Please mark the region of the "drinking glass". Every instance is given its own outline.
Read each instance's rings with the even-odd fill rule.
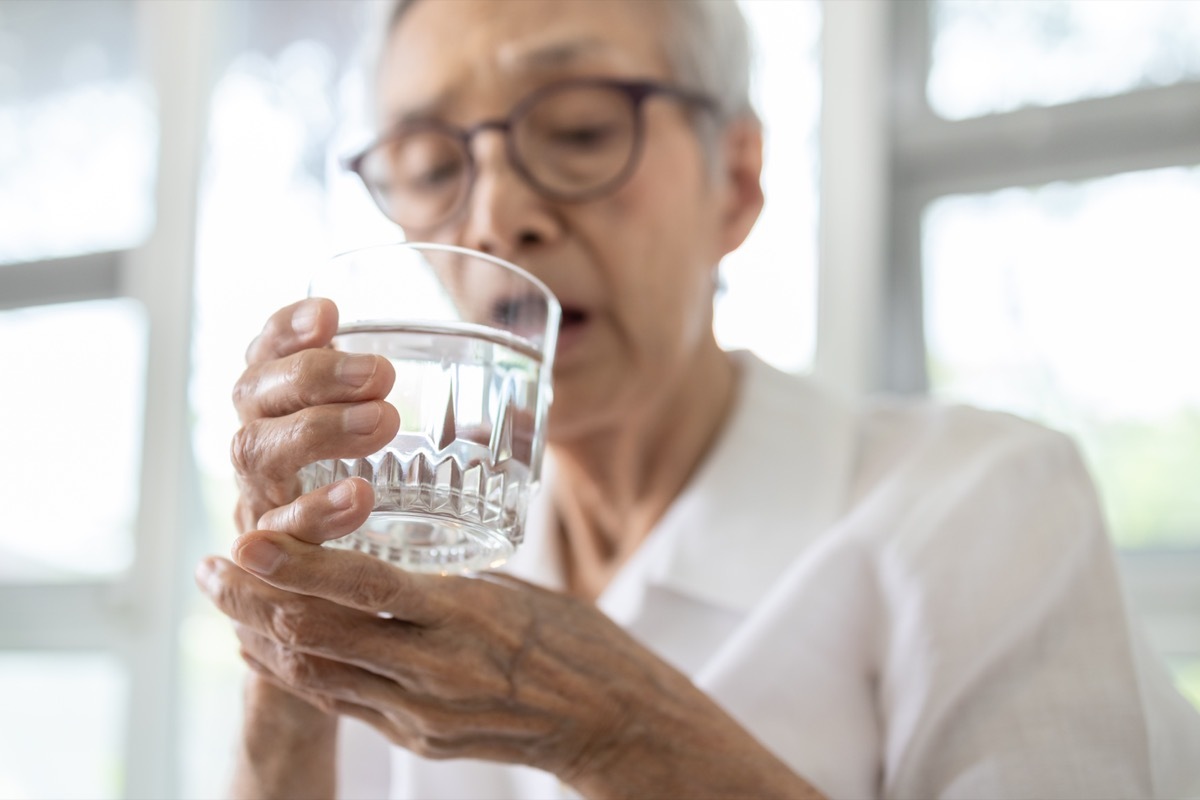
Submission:
[[[551,371],[560,315],[559,303],[544,284],[517,266],[484,253],[438,244],[400,243],[347,252],[315,268],[308,296],[332,299],[339,309],[339,326],[331,344],[336,350],[383,355],[394,365],[397,380],[386,400],[397,408],[401,420],[398,434],[382,449],[366,457],[321,460],[303,468],[300,475],[304,492],[353,476],[370,481],[375,493],[374,508],[364,526],[328,545],[367,552],[411,571],[454,573],[499,567],[522,541],[528,497],[538,484],[545,442],[545,424],[551,400]]]

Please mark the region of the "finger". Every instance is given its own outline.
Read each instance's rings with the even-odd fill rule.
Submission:
[[[288,686],[283,679],[273,674],[269,668],[260,662],[251,654],[244,649],[240,654],[245,664],[259,677],[277,688],[302,700],[318,710],[332,715],[340,713],[336,708],[338,701],[331,697],[312,694]]]
[[[252,364],[240,377],[233,390],[233,403],[243,421],[266,417],[284,416],[311,406],[386,398],[395,380],[395,372],[390,362],[381,356],[366,354],[350,354],[322,348],[304,350],[276,359]]]
[[[249,630],[243,643],[242,659],[258,674],[268,681],[326,711],[352,715],[377,728],[394,742],[427,758],[444,758],[467,755],[467,750],[482,752],[480,748],[491,740],[502,739],[518,744],[522,739],[531,741],[549,732],[542,730],[516,730],[506,716],[490,713],[487,707],[462,706],[429,700],[413,694],[393,681],[352,665],[287,649]]]
[[[250,663],[257,665],[285,684],[286,688],[311,696],[333,697],[339,700],[381,708],[402,704],[404,700],[400,687],[393,681],[368,670],[343,662],[285,647],[245,626],[238,626],[243,658]]]
[[[399,428],[399,416],[394,407],[383,401],[309,407],[285,417],[259,419],[250,422],[236,432],[231,447],[231,461],[242,483],[263,491],[274,501],[268,508],[290,502],[294,497],[272,497],[270,484],[290,485],[300,467],[322,459],[364,457],[380,449],[394,437]]]
[[[454,583],[469,579],[407,572],[370,555],[353,551],[318,547],[274,531],[253,531],[240,537],[233,545],[233,557],[238,564],[272,585],[287,591],[325,599],[340,605],[377,615],[383,613],[395,619],[421,625],[436,625],[452,614]]]
[[[270,661],[267,644],[347,664],[383,677],[402,687],[413,688],[422,686],[428,676],[442,673],[446,665],[418,641],[422,634],[417,627],[405,622],[360,611],[325,600],[275,588],[225,559],[208,557],[197,566],[195,581],[218,609],[233,620],[240,639],[249,654],[266,662]]]
[[[261,333],[250,344],[246,353],[246,362],[251,365],[282,357],[307,348],[324,347],[329,344],[337,328],[338,312],[332,301],[320,297],[301,301],[285,307],[274,313],[268,320]]]
[[[289,504],[269,510],[257,522],[256,528],[281,532],[314,544],[319,544],[348,534],[362,526],[373,508],[374,493],[369,483],[361,478],[350,478],[320,488],[301,496]]]

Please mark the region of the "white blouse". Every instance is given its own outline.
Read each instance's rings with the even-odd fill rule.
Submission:
[[[1003,798],[1200,797],[1200,716],[1181,696],[1131,620],[1092,483],[1071,442],[1060,434],[1007,415],[913,401],[851,406],[803,378],[779,372],[740,352],[740,396],[727,428],[694,479],[599,599],[599,607],[640,641],[681,670],[791,767],[830,798]],[[394,747],[360,724],[347,721],[342,738],[340,780],[342,797],[483,798],[557,798],[574,796],[552,776],[532,769],[474,761],[426,761]],[[546,485],[532,502],[526,540],[508,570],[552,589],[563,586]],[[549,458],[544,482],[555,480]]]

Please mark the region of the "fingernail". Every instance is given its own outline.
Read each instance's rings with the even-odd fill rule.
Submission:
[[[336,509],[345,510],[351,507],[354,493],[353,487],[348,479],[333,485],[329,491],[327,497],[331,505]]]
[[[317,308],[315,304],[311,303],[303,303],[294,311],[291,323],[294,331],[297,335],[302,337],[311,334],[315,328],[317,317]]]
[[[377,370],[377,359],[371,355],[351,355],[341,360],[336,369],[336,375],[339,381],[350,386],[359,387],[365,384]]]
[[[236,554],[236,558],[240,566],[259,574],[270,574],[276,570],[286,558],[286,554],[279,548],[270,542],[262,539],[252,542],[239,549]]]
[[[381,409],[377,403],[372,402],[350,406],[344,413],[344,430],[351,433],[366,434],[373,432],[379,424]]]

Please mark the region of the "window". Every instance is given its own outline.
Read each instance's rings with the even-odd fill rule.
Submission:
[[[819,66],[820,6],[815,2],[777,2],[773,0],[741,0],[757,51],[752,98],[763,120],[765,137],[764,190],[766,201],[763,214],[746,242],[722,263],[723,290],[717,298],[715,329],[724,348],[747,348],[781,369],[797,371],[811,367],[816,345],[816,319],[817,123],[820,101]]]
[[[927,86],[930,107],[946,119],[960,119],[1013,110],[1025,106],[1046,106],[1200,79],[1200,4],[1170,0],[1038,0],[1034,2],[1007,2],[1003,0],[940,0],[931,6],[933,40]]]
[[[1196,295],[1200,244],[1192,217],[1200,197],[1200,51],[1194,47],[1200,12],[1196,3],[1042,0],[1021,3],[933,0],[891,5],[894,38],[892,128],[890,153],[886,323],[879,333],[879,385],[1005,410],[1044,422],[1075,436],[1100,488],[1134,607],[1139,611],[1153,643],[1172,665],[1181,688],[1195,699],[1196,663],[1200,656],[1200,594],[1193,585],[1200,568],[1200,502],[1192,484],[1200,466],[1200,387],[1191,364],[1200,334],[1188,301]]]
[[[28,584],[120,576],[132,563],[139,477],[146,327],[142,307],[128,298],[21,308],[0,313],[0,373],[18,378],[0,385],[0,404],[13,424],[0,428],[0,452],[12,455],[0,461],[0,485],[9,502],[0,503],[0,581]],[[65,507],[73,510],[67,515],[55,512]]]
[[[1044,421],[1077,437],[1096,476],[1116,541],[1123,547],[1200,547],[1200,495],[1194,485],[1200,470],[1200,373],[1193,368],[1200,327],[1192,302],[1200,293],[1200,240],[1194,232],[1194,209],[1200,208],[1200,168],[1181,167],[1107,177],[1084,182],[1009,189],[982,195],[944,197],[932,203],[924,218],[926,317],[931,387],[941,396],[1002,408]]]
[[[143,241],[152,226],[157,134],[153,92],[135,57],[137,50],[135,4],[126,0],[97,0],[65,6],[59,2],[42,3],[19,0],[5,3],[0,13],[0,175],[0,214],[6,232],[0,240],[0,262],[24,261],[131,247]]]
[[[35,797],[98,800],[125,796],[122,787],[123,757],[121,744],[123,728],[127,722],[127,673],[118,660],[108,655],[82,652],[72,653],[21,652],[0,654],[0,708],[5,709],[5,724],[0,727],[0,796],[16,798]]]
[[[208,5],[116,1],[11,0],[0,5],[0,288],[0,366],[10,378],[2,383],[0,510],[0,703],[5,723],[0,734],[0,794],[36,798],[174,796],[176,596],[185,581],[180,554],[189,544],[191,468],[184,435],[190,275],[195,154],[189,146],[188,122],[207,101],[201,80]]]

